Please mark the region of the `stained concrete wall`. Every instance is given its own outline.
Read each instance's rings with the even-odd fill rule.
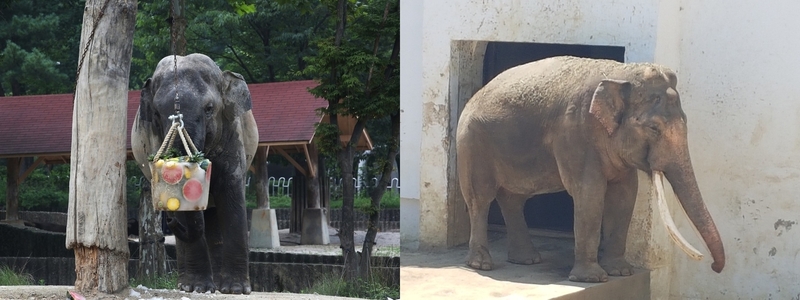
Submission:
[[[440,0],[403,4],[404,63],[401,84],[403,178],[402,242],[406,248],[442,249],[465,242],[464,236],[455,232],[462,231],[464,211],[458,202],[457,183],[453,181],[454,164],[452,134],[455,130],[453,117],[463,103],[471,78],[462,78],[470,71],[457,62],[469,54],[468,41],[505,41],[625,46],[627,62],[652,61],[668,65],[678,73],[678,87],[689,122],[689,145],[700,189],[721,233],[729,261],[721,275],[711,272],[708,257],[699,263],[691,260],[667,239],[654,210],[645,176],[640,176],[641,187],[631,234],[628,257],[638,265],[656,269],[651,277],[652,299],[779,299],[800,298],[800,273],[795,271],[800,251],[800,231],[797,226],[800,201],[796,200],[800,187],[800,102],[795,99],[800,89],[794,74],[800,63],[800,39],[794,38],[800,22],[795,15],[800,9],[800,2],[783,0],[766,4],[752,0],[730,3],[724,0],[692,1],[679,0],[602,2],[585,0],[541,1],[500,0],[496,1]],[[672,197],[669,202],[680,229],[692,244],[707,253],[675,201]]]
[[[710,273],[707,261],[697,264],[678,254],[673,262],[671,299],[800,299],[800,273],[796,270],[800,262],[800,228],[795,227],[800,217],[800,107],[797,71],[800,66],[800,41],[798,37],[800,2],[787,0],[764,2],[751,0],[741,1],[708,0],[704,1],[682,1],[679,15],[681,25],[679,89],[688,119],[690,149],[700,188],[721,233],[727,256],[727,265],[721,274]],[[683,232],[692,232],[687,221],[678,223]],[[690,237],[690,242],[701,246],[699,238]]]

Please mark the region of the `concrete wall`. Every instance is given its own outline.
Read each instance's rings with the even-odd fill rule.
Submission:
[[[681,26],[679,89],[688,119],[690,149],[701,190],[723,238],[727,256],[727,266],[719,276],[709,272],[708,260],[698,264],[677,253],[673,262],[671,299],[800,299],[799,271],[800,229],[796,227],[800,213],[800,107],[797,71],[800,66],[800,41],[798,37],[800,1],[772,1],[767,5],[758,1],[737,1],[735,5],[723,0],[704,1],[682,1],[680,14]],[[682,232],[692,232],[687,222],[680,222]],[[694,245],[701,245],[699,238],[691,237]]]
[[[721,274],[712,273],[708,257],[701,262],[692,261],[667,240],[656,216],[644,176],[631,231],[636,238],[629,243],[629,259],[641,266],[654,268],[651,287],[654,299],[800,299],[800,272],[795,271],[800,253],[800,230],[798,225],[800,173],[800,102],[796,98],[800,88],[794,72],[800,64],[800,39],[796,38],[800,20],[795,15],[800,9],[800,1],[780,0],[766,4],[752,0],[733,3],[722,0],[694,1],[679,0],[602,2],[585,0],[539,1],[506,0],[490,1],[441,0],[402,4],[403,61],[401,85],[403,181],[402,240],[406,248],[442,249],[465,242],[462,204],[458,204],[457,183],[453,179],[454,164],[452,134],[455,130],[453,119],[471,88],[469,70],[462,62],[482,55],[475,41],[508,41],[626,46],[626,62],[652,61],[668,65],[678,73],[678,87],[689,122],[689,143],[699,187],[722,235],[727,255],[727,266]],[[680,229],[692,244],[708,253],[681,211],[672,210]],[[678,209],[673,197],[669,205]]]

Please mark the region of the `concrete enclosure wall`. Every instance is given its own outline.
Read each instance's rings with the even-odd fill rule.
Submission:
[[[463,104],[480,86],[480,65],[486,41],[501,41],[624,46],[626,62],[655,62],[665,64],[678,72],[678,87],[689,122],[689,145],[700,190],[723,238],[728,262],[721,275],[711,272],[709,257],[700,262],[692,261],[668,240],[654,214],[646,177],[642,175],[634,222],[631,228],[628,258],[638,265],[654,269],[651,286],[654,299],[777,299],[800,298],[800,273],[795,271],[800,251],[800,230],[791,228],[798,222],[800,177],[800,102],[795,99],[799,88],[794,70],[800,66],[800,39],[794,38],[800,21],[795,15],[800,9],[800,1],[780,0],[767,5],[753,0],[740,1],[733,5],[723,0],[694,1],[678,0],[628,0],[609,2],[584,0],[539,1],[507,0],[487,1],[444,0],[402,3],[403,62],[401,77],[401,150],[404,168],[401,219],[402,244],[404,248],[443,249],[466,242],[469,223],[455,177],[454,133],[457,117]],[[669,201],[678,226],[690,243],[707,253],[675,199]]]

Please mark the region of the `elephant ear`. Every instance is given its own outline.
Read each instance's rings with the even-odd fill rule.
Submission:
[[[598,85],[593,95],[590,107],[589,112],[596,117],[605,128],[610,136],[616,130],[620,123],[625,104],[629,100],[631,89],[631,85],[628,81],[614,80],[603,80]]]
[[[252,104],[249,90],[245,81],[241,75],[234,72],[224,71],[223,74],[223,87],[222,91],[223,105],[223,113],[226,119],[233,120],[252,108]]]
[[[141,121],[153,122],[153,113],[154,109],[153,104],[153,96],[154,94],[152,90],[152,79],[148,78],[145,83],[141,91],[139,110],[139,117]]]

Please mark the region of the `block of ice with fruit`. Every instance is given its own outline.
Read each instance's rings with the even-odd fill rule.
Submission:
[[[167,158],[158,158],[150,162],[153,203],[156,210],[179,211],[205,210],[207,206],[211,171],[211,163],[207,158],[195,159],[189,156]]]

